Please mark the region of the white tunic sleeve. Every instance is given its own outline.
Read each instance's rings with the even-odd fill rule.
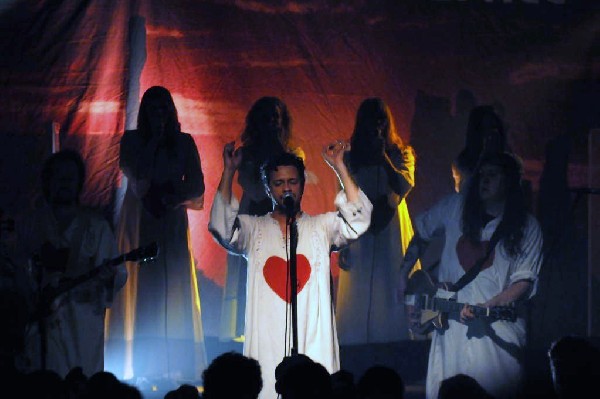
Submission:
[[[529,280],[533,282],[533,287],[530,293],[529,298],[536,294],[537,288],[538,277],[543,258],[542,253],[542,232],[536,219],[530,215],[528,219],[524,236],[521,242],[521,252],[511,265],[511,273],[509,279],[509,285],[521,280]]]
[[[462,198],[460,194],[454,193],[443,198],[432,207],[414,218],[414,222],[415,228],[421,237],[428,242],[437,230],[444,227],[446,222],[450,220],[461,212]]]
[[[330,242],[336,247],[341,247],[353,240],[355,240],[367,230],[370,224],[373,205],[363,191],[359,189],[359,199],[355,202],[348,202],[346,194],[343,190],[338,193],[334,202],[338,210],[337,214],[333,213],[334,217],[333,223],[329,224],[330,228],[329,232]]]
[[[208,229],[219,244],[223,246],[230,251],[239,253],[241,248],[232,246],[232,243],[236,241],[234,236],[237,234],[237,229],[234,233],[234,227],[237,217],[239,209],[239,200],[233,195],[232,195],[230,204],[226,202],[219,191],[217,191],[212,204]]]

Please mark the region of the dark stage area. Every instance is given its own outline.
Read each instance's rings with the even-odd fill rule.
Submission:
[[[425,382],[427,367],[427,359],[430,340],[419,340],[385,344],[360,345],[344,346],[340,347],[340,352],[342,369],[349,371],[354,375],[356,380],[372,365],[383,365],[391,367],[402,376],[405,384],[405,399],[425,399]],[[525,356],[527,375],[528,380],[526,397],[535,398],[555,398],[551,383],[547,349],[535,344],[530,346]],[[242,352],[242,344],[234,342],[221,342],[215,337],[207,337],[206,343],[209,359],[213,359],[220,354],[229,351]],[[176,387],[169,383],[161,386],[158,382],[155,392],[147,385],[140,386],[146,399],[162,399],[165,393]],[[592,340],[596,345],[600,345],[600,338],[593,337]],[[197,384],[201,388],[201,381]]]
[[[340,356],[342,369],[349,371],[354,375],[355,381],[372,365],[383,365],[391,367],[402,376],[406,387],[405,399],[425,399],[424,382],[426,373],[429,339],[419,341],[409,341],[386,344],[360,345],[344,346],[340,347]],[[210,361],[220,354],[229,351],[242,352],[242,344],[234,342],[221,342],[215,337],[207,337],[206,344],[208,357]],[[156,384],[156,391],[152,391],[151,384],[139,386],[144,394],[145,399],[162,399],[165,393],[174,388],[170,383],[166,383],[166,388],[161,388],[160,382]],[[202,382],[197,382],[199,387]]]

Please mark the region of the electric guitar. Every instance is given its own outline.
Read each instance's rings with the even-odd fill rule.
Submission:
[[[146,246],[138,248],[112,259],[105,261],[102,265],[75,277],[60,279],[57,285],[49,285],[43,288],[39,296],[37,310],[34,314],[34,319],[47,316],[51,313],[51,305],[59,296],[84,283],[91,280],[102,272],[105,267],[113,267],[127,261],[134,262],[148,262],[154,260],[158,255],[158,246],[156,241]]]
[[[448,328],[448,314],[459,314],[466,303],[457,302],[453,297],[455,293],[444,289],[444,284],[436,283],[428,273],[422,270],[416,270],[409,278],[405,292],[405,304],[410,308],[416,309],[420,316],[418,321],[412,320],[410,328],[412,334],[418,336],[425,336],[435,329],[442,330]],[[477,317],[483,317],[493,320],[504,320],[514,322],[517,318],[517,313],[515,305],[486,307],[473,305],[469,305],[473,314]]]

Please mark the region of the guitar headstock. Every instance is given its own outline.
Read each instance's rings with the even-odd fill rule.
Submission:
[[[405,294],[424,294],[433,297],[435,294],[437,289],[436,287],[436,283],[430,274],[420,268],[412,273],[410,277],[407,281],[407,286],[405,290]]]
[[[157,242],[153,242],[146,246],[138,248],[124,255],[124,260],[134,262],[138,261],[139,262],[146,262],[154,260],[158,255],[159,248]]]

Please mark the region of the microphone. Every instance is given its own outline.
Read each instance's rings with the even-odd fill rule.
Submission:
[[[283,196],[283,203],[285,210],[286,214],[289,218],[293,217],[295,208],[294,199],[292,193],[288,192],[285,192]]]

